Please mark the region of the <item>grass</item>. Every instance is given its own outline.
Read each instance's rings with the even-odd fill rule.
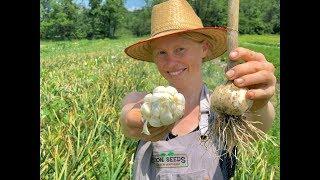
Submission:
[[[167,84],[164,78],[160,76],[154,64],[135,61],[129,58],[123,53],[123,49],[130,44],[138,40],[138,38],[129,38],[113,40],[81,40],[77,41],[41,42],[40,50],[41,54],[41,123],[40,136],[41,140],[40,149],[40,171],[41,179],[129,179],[131,173],[132,158],[137,142],[126,138],[121,133],[119,122],[120,107],[122,98],[131,91],[145,91],[150,92],[155,86]],[[279,179],[280,174],[279,170],[280,158],[279,148],[268,142],[262,142],[257,144],[260,153],[258,157],[240,156],[241,163],[237,169],[235,179]],[[279,70],[279,36],[253,36],[245,35],[240,37],[240,45],[264,53],[268,59],[274,63]],[[208,62],[203,65],[203,76],[208,87],[212,89],[224,80],[223,69],[219,64]],[[280,108],[279,93],[279,88],[273,100],[277,112],[276,119],[269,134],[274,136],[278,145],[280,141],[279,128],[280,121],[279,112]],[[277,77],[279,80],[279,74],[277,70]]]

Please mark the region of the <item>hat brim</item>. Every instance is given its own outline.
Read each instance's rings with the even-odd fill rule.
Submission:
[[[210,43],[215,46],[211,48],[211,52],[207,57],[203,59],[203,62],[213,59],[214,59],[222,55],[227,49],[227,29],[224,27],[205,27],[201,28],[184,30],[172,30],[159,34],[147,39],[143,40],[140,41],[130,46],[125,49],[125,53],[129,56],[135,59],[149,62],[153,62],[152,54],[149,43],[151,40],[158,39],[158,38],[171,35],[176,34],[188,32],[196,32],[201,33],[210,37],[211,38],[207,38],[207,39],[212,42]]]

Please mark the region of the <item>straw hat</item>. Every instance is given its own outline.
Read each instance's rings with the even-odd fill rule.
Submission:
[[[188,32],[197,32],[207,36],[207,39],[212,46],[206,58],[202,59],[205,61],[213,59],[220,56],[226,51],[227,47],[226,45],[227,41],[227,32],[225,27],[203,27],[202,21],[196,14],[190,5],[186,0],[169,0],[162,3],[155,5],[152,10],[151,21],[151,34],[150,38],[140,41],[130,46],[125,49],[125,53],[129,56],[135,59],[145,61],[153,62],[152,51],[149,45],[150,41],[161,37],[170,35]]]

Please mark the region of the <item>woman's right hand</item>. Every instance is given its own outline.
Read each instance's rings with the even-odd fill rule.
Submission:
[[[168,125],[169,126],[153,127],[148,125],[148,130],[149,128],[150,135],[145,135],[147,134],[142,133],[143,128],[143,124],[141,116],[140,108],[143,103],[143,99],[147,93],[142,93],[135,92],[128,94],[124,99],[122,104],[122,108],[120,120],[121,128],[125,136],[134,139],[141,139],[147,141],[155,141],[162,140],[167,133],[170,132],[174,124]]]

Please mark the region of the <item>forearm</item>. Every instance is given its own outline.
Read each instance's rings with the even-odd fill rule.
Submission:
[[[267,132],[272,126],[273,121],[275,117],[275,110],[271,102],[269,101],[266,103],[257,101],[256,103],[255,101],[252,107],[249,111],[246,117],[247,117],[248,120],[254,122],[259,122],[252,125],[254,125],[258,128],[264,132]]]

